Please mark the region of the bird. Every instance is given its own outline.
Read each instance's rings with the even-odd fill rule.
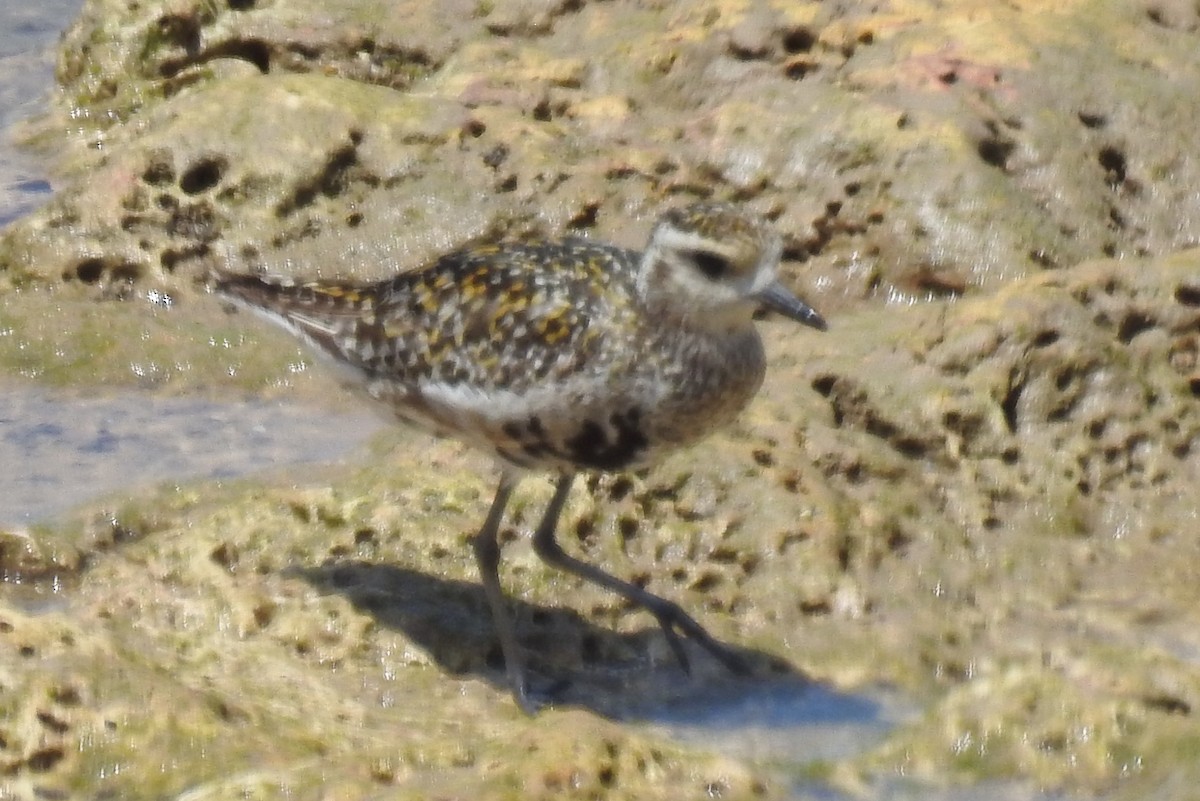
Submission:
[[[783,240],[767,220],[735,204],[700,200],[661,211],[641,252],[581,237],[527,242],[505,241],[467,246],[381,281],[311,280],[216,269],[209,286],[224,300],[255,313],[299,337],[401,422],[458,439],[491,455],[500,469],[497,488],[482,525],[470,540],[503,658],[507,684],[519,708],[532,715],[549,702],[533,690],[499,578],[500,546],[497,537],[506,508],[519,481],[530,472],[553,476],[553,495],[532,535],[533,550],[545,563],[611,591],[653,615],[684,672],[691,668],[681,637],[689,639],[734,673],[749,672],[742,656],[715,639],[679,605],[564,551],[554,534],[577,473],[639,470],[727,425],[760,390],[767,361],[754,316],[763,308],[818,331],[828,328],[823,316],[778,280]]]

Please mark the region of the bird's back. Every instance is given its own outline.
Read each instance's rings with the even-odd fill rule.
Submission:
[[[414,385],[426,382],[468,384],[481,390],[504,389],[518,392],[538,383],[566,379],[579,370],[589,369],[605,343],[605,338],[636,323],[633,301],[637,253],[578,240],[556,243],[487,245],[452,253],[427,266],[371,285],[339,281],[304,281],[225,273],[215,282],[215,291],[298,334],[327,355],[362,372],[364,378],[383,378]]]
[[[606,433],[571,417],[590,412],[591,406],[638,392],[638,387],[621,387],[634,365],[643,323],[635,296],[638,253],[582,240],[553,243],[488,245],[452,253],[427,266],[371,285],[334,281],[306,282],[227,273],[216,278],[216,292],[294,332],[344,368],[403,420],[472,442],[515,464],[532,467],[619,466],[641,452],[645,437],[613,434],[613,444],[606,444]]]

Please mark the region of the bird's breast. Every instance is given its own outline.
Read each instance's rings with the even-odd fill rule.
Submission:
[[[761,340],[756,332],[752,328],[718,336],[683,336],[667,351],[673,355],[661,367],[662,397],[648,417],[646,425],[654,440],[666,447],[677,447],[698,441],[731,422],[760,389],[765,373],[765,357]]]

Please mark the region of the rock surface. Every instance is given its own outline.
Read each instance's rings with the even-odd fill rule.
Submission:
[[[75,386],[141,386],[161,392],[329,397],[333,384],[292,341],[221,313],[199,284],[211,265],[319,275],[383,276],[462,244],[508,236],[586,234],[638,247],[660,207],[707,195],[745,203],[773,218],[786,238],[784,275],[834,323],[824,336],[765,320],[772,369],[761,396],[733,429],[643,475],[595,477],[571,499],[562,531],[571,548],[692,608],[719,638],[743,648],[762,682],[807,678],[847,694],[890,686],[921,704],[919,716],[847,756],[787,764],[668,740],[641,722],[652,705],[696,693],[742,691],[701,658],[686,681],[650,622],[603,593],[543,569],[521,536],[550,494],[544,481],[522,485],[503,573],[523,637],[551,674],[571,677],[567,708],[522,719],[503,690],[497,650],[465,540],[485,513],[493,482],[486,460],[455,445],[396,430],[356,468],[275,483],[187,485],[82,510],[71,522],[0,534],[0,776],[22,797],[753,798],[803,797],[808,781],[884,798],[897,780],[940,785],[1014,779],[1053,792],[1121,798],[1185,798],[1200,778],[1200,503],[1200,250],[1200,169],[1192,88],[1200,83],[1200,13],[1188,2],[826,3],[644,0],[469,2],[261,0],[92,0],[62,42],[60,111],[41,136],[62,148],[67,188],[0,238],[0,367],[8,376]]]

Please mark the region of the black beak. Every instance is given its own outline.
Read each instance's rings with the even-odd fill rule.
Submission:
[[[766,308],[781,314],[790,319],[819,330],[826,330],[827,324],[823,317],[814,309],[796,296],[782,284],[776,281],[757,294],[756,299]]]

